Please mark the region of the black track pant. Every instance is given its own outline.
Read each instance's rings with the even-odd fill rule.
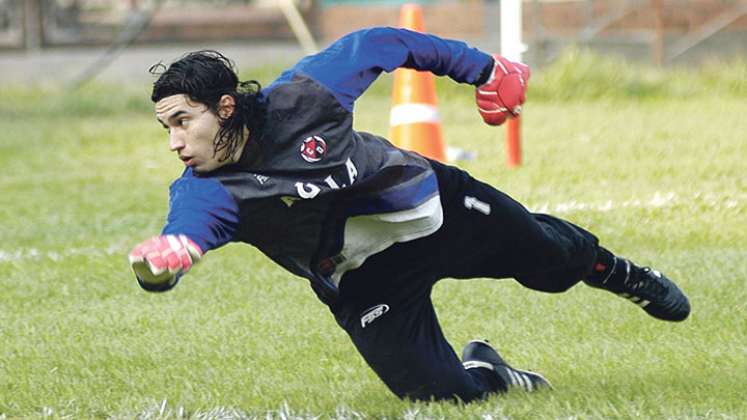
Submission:
[[[433,162],[439,184],[444,213],[444,225],[435,234],[414,241],[397,244],[371,257],[359,268],[343,275],[340,285],[340,298],[331,308],[339,325],[346,330],[361,355],[391,390],[400,397],[422,400],[453,398],[470,401],[496,390],[482,369],[465,370],[456,354],[443,335],[430,298],[432,286],[441,278],[515,278],[526,287],[547,292],[562,292],[574,285],[591,271],[597,252],[597,240],[592,234],[570,223],[548,215],[530,213],[522,205],[487,184],[478,181],[459,169]]]

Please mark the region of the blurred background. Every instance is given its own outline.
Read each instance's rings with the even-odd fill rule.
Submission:
[[[177,57],[184,51],[204,47],[221,49],[238,62],[240,68],[257,66],[271,58],[283,57],[289,61],[323,47],[336,38],[356,29],[378,25],[398,25],[399,0],[0,0],[0,82],[37,82],[51,79],[74,83],[99,75],[112,79],[147,78],[146,64]],[[570,46],[579,46],[603,55],[616,55],[628,60],[661,66],[692,65],[715,59],[725,61],[747,54],[747,0],[524,0],[522,4],[522,35],[526,48],[523,60],[536,67],[552,63]],[[463,39],[488,51],[500,51],[501,2],[497,0],[435,0],[418,2],[423,6],[427,31],[446,37]]]

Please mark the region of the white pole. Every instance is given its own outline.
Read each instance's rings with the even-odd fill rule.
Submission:
[[[313,54],[319,51],[314,39],[310,31],[296,5],[294,0],[278,0],[278,5],[285,17],[290,27],[303,49],[305,54]]]
[[[522,61],[522,54],[526,51],[527,47],[522,41],[522,0],[501,0],[501,15],[500,19],[501,29],[501,55],[509,60],[520,62]],[[507,162],[509,167],[518,167],[521,163],[520,117],[509,119],[506,125],[506,146]]]
[[[522,54],[527,51],[527,47],[522,41],[522,0],[501,0],[500,5],[501,51],[501,55],[512,61],[522,61]]]

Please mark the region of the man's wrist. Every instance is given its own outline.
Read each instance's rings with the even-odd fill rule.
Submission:
[[[475,86],[480,86],[486,83],[490,80],[492,75],[494,71],[495,64],[495,60],[491,59],[489,63],[485,66],[476,82],[475,81]]]

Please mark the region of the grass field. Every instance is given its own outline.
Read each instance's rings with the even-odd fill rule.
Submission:
[[[479,159],[458,164],[538,211],[551,212],[591,229],[612,250],[670,274],[690,296],[694,312],[685,323],[671,324],[654,320],[629,302],[581,285],[560,296],[532,292],[509,280],[441,281],[433,297],[446,334],[457,351],[471,338],[489,338],[512,364],[542,372],[555,385],[555,391],[533,394],[513,393],[469,405],[409,403],[396,399],[370,370],[303,280],[290,276],[247,246],[231,245],[210,254],[174,291],[150,295],[136,285],[125,258],[131,246],[160,230],[167,208],[167,186],[181,172],[181,164],[168,152],[164,130],[153,120],[147,86],[96,86],[66,97],[55,89],[0,88],[0,348],[0,417],[229,418],[248,416],[279,418],[692,418],[747,418],[747,117],[747,63],[737,61],[695,72],[636,70],[624,64],[574,52],[552,67],[534,73],[524,120],[524,166],[510,171],[504,164],[503,131],[482,125],[472,105],[472,89],[439,80],[440,106],[447,143],[477,152]],[[387,133],[390,79],[383,77],[359,103],[356,112],[357,129]],[[270,82],[270,68],[258,72],[261,82]]]

